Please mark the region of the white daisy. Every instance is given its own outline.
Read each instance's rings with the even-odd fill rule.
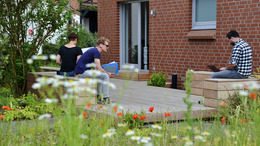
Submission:
[[[239,95],[242,96],[248,96],[248,92],[246,91],[239,91]]]
[[[178,137],[177,135],[174,135],[170,138],[175,139],[179,138]]]
[[[41,115],[37,118],[40,120],[44,119],[45,118],[51,118],[51,114],[46,113],[46,114]]]
[[[33,62],[33,59],[27,59],[27,63],[30,64],[34,63]]]
[[[162,127],[157,124],[153,125],[151,125],[152,128],[157,129],[162,129]]]
[[[139,141],[141,138],[138,136],[132,136],[131,139],[134,140]]]
[[[125,135],[127,136],[135,134],[135,132],[134,131],[129,129],[129,131],[128,129]]]
[[[55,98],[55,99],[46,98],[44,101],[44,102],[49,103],[57,103],[58,101],[59,100]]]
[[[128,124],[119,123],[116,125],[119,127],[124,127]]]
[[[55,54],[51,54],[50,56],[49,54],[49,58],[52,60],[56,60],[56,55]]]
[[[85,139],[89,138],[85,135],[83,134],[82,134],[81,133],[80,138]]]
[[[140,142],[145,143],[150,143],[148,142],[152,139],[150,137],[146,136],[147,137],[142,137],[142,138]]]
[[[206,131],[204,132],[200,135],[207,136],[211,134],[209,133]]]
[[[40,89],[41,88],[41,84],[39,83],[34,83],[32,86],[33,89]]]
[[[124,65],[122,66],[123,70],[132,70],[136,67],[133,65]]]

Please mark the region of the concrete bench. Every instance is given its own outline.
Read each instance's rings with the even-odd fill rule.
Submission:
[[[196,95],[203,96],[203,81],[204,79],[208,79],[211,78],[211,74],[214,72],[202,71],[194,71],[194,73],[191,77],[192,79],[192,83],[190,85],[191,89],[191,93],[192,95]]]
[[[56,72],[29,72],[27,76],[27,92],[35,93],[38,97],[41,97],[40,92],[39,94],[38,90],[32,88],[32,86],[35,82],[36,84],[36,78],[40,77],[53,78],[56,74]],[[96,104],[96,94],[91,94],[85,90],[82,91],[78,91],[80,92],[76,93],[77,94],[79,98],[76,101],[76,105],[85,105],[88,103]],[[92,86],[85,84],[79,84],[78,87],[88,88],[88,87],[92,89],[97,91],[97,85],[90,85]],[[63,96],[66,92],[64,87],[62,87],[60,91],[62,92],[60,93],[55,93],[57,96],[60,102],[60,96]],[[76,81],[79,79],[76,77],[69,77],[66,79]],[[47,92],[49,91],[44,91],[43,89],[43,92]],[[48,86],[51,87],[51,86],[52,85]]]
[[[218,106],[219,108],[219,104],[222,100],[226,100],[236,92],[237,88],[234,87],[234,84],[242,84],[246,83],[247,84],[252,81],[258,82],[259,84],[259,80],[255,78],[251,77],[247,78],[249,79],[204,79],[203,82],[203,92],[204,102],[204,106],[213,107],[217,108]]]
[[[61,69],[57,67],[53,67],[41,66],[39,72],[56,72],[60,70]]]

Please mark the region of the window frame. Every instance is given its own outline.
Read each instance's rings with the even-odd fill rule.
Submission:
[[[195,30],[203,30],[201,29],[205,30],[216,29],[216,21],[212,21],[200,22],[195,22],[196,12],[196,6],[197,0],[193,0],[192,3],[193,1],[192,6],[192,28],[190,29]]]

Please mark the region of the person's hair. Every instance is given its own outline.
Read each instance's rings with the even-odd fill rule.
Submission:
[[[239,37],[239,33],[237,31],[233,30],[232,30],[230,31],[226,34],[226,37],[229,39],[232,37],[238,38]]]
[[[78,35],[74,33],[70,33],[68,36],[68,40],[71,41],[75,41],[75,39],[78,39]]]
[[[105,42],[110,42],[110,40],[104,37],[100,37],[96,42],[97,46],[101,44],[105,45]]]

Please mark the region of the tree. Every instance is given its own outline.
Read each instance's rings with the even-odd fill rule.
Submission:
[[[5,45],[7,51],[9,64],[7,65],[6,70],[10,86],[14,89],[16,97],[25,92],[26,82],[26,77],[29,70],[28,63],[27,65],[26,60],[36,53],[45,40],[57,30],[66,24],[72,15],[72,11],[67,8],[68,0],[0,0],[0,31],[1,35],[6,34],[9,40],[7,45]],[[27,31],[31,25],[32,27],[33,35],[28,35]]]

